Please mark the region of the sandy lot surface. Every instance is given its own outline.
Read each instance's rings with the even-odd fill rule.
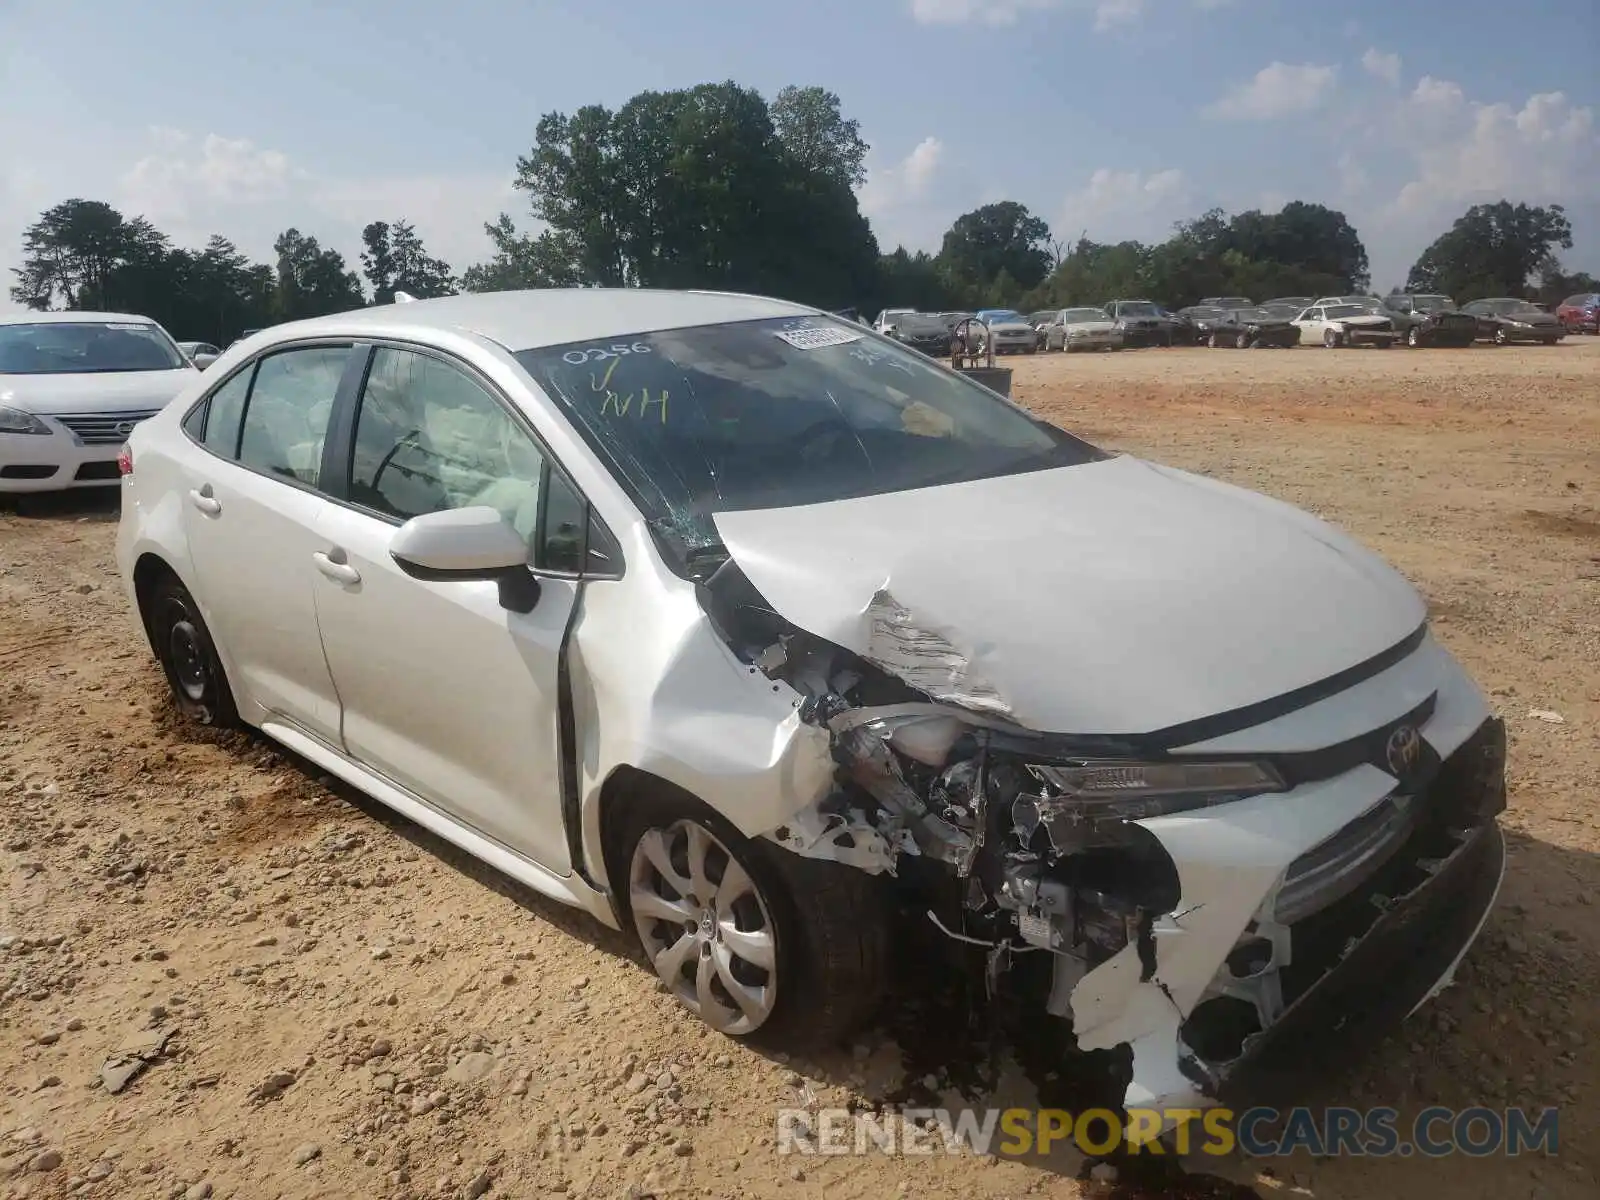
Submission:
[[[981,1020],[914,977],[876,1031],[823,1061],[775,1062],[704,1031],[672,1007],[620,937],[507,885],[256,738],[201,738],[173,717],[146,647],[134,636],[112,563],[115,509],[83,498],[0,516],[0,1187],[13,1196],[1056,1196],[1593,1197],[1600,1168],[1600,921],[1600,813],[1600,338],[1553,348],[1453,351],[1154,351],[1015,359],[1017,397],[1094,440],[1264,490],[1335,520],[1387,556],[1428,594],[1440,635],[1478,678],[1511,728],[1510,871],[1501,904],[1453,988],[1315,1100],[1364,1105],[1560,1105],[1557,1158],[1220,1160],[1187,1163],[1207,1178],[1125,1162],[1115,1188],[1074,1179],[1087,1166],[1074,1158],[780,1158],[773,1147],[777,1107],[900,1097],[953,1077],[938,1061],[998,1055],[999,1075],[973,1104],[1024,1102],[1034,1094],[1013,1054],[983,1041]],[[151,1061],[114,1095],[102,1077],[107,1058],[135,1048]]]

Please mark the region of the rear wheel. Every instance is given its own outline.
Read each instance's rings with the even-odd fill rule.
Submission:
[[[1342,347],[1343,343],[1343,337],[1338,331],[1330,329],[1324,332],[1323,339],[1323,343],[1326,348],[1332,349]]]
[[[1220,342],[1217,334],[1214,332],[1207,337],[1207,344],[1209,348],[1215,349],[1220,347]]]
[[[1496,345],[1501,346],[1508,345],[1509,339],[1504,328],[1497,328],[1494,333],[1493,339]]]
[[[1411,348],[1418,348],[1422,346],[1422,339],[1419,327],[1413,326],[1408,331],[1406,338],[1407,345]]]
[[[687,796],[669,793],[633,796],[617,841],[618,866],[625,864],[627,908],[643,954],[670,995],[720,1033],[796,1052],[838,1043],[870,1017],[884,990],[888,949],[887,902],[870,876],[851,867],[800,857],[762,839],[747,839],[713,811]]]
[[[1235,342],[1236,349],[1246,349],[1250,348],[1251,342],[1250,336],[1247,332],[1241,331],[1236,335]]]
[[[231,728],[240,724],[236,707],[217,649],[192,594],[178,580],[169,576],[153,585],[148,602],[148,624],[152,645],[180,710],[200,724]]]

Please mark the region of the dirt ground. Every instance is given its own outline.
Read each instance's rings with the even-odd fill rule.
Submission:
[[[506,884],[257,738],[203,738],[174,719],[113,572],[114,497],[31,504],[0,518],[0,1182],[7,1196],[300,1197],[518,1196],[1252,1196],[1489,1198],[1595,1196],[1600,1165],[1600,921],[1600,813],[1600,338],[1553,347],[1382,352],[1166,350],[1015,359],[1017,398],[1090,439],[1269,492],[1339,522],[1403,569],[1428,594],[1439,635],[1484,686],[1511,729],[1510,870],[1500,905],[1453,988],[1314,1100],[1332,1104],[1560,1106],[1560,1153],[1554,1158],[1204,1160],[1186,1164],[1206,1178],[1124,1161],[1116,1185],[1078,1181],[1079,1159],[779,1157],[774,1145],[775,1109],[891,1097],[973,1051],[965,1015],[927,1000],[928,979],[910,981],[879,1029],[824,1061],[776,1062],[703,1030],[673,1007],[619,936]],[[1010,1064],[977,1104],[1026,1102],[1033,1091]],[[139,1050],[149,1063],[114,1094],[102,1072],[108,1058]]]

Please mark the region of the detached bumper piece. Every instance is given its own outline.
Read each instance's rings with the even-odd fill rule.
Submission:
[[[1492,717],[1444,763],[1427,790],[1415,798],[1415,818],[1409,837],[1360,886],[1332,904],[1287,926],[1257,921],[1239,940],[1210,996],[1195,1007],[1182,1028],[1182,1042],[1190,1050],[1179,1065],[1200,1091],[1234,1107],[1285,1102],[1303,1093],[1306,1082],[1347,1064],[1445,986],[1484,924],[1499,892],[1507,854],[1497,818],[1505,806],[1505,732],[1503,722]],[[1280,1010],[1264,1029],[1261,1017],[1263,1006]]]

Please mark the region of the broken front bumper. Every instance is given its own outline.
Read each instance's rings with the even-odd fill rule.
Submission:
[[[1130,946],[1075,981],[1058,976],[1050,1010],[1072,1018],[1079,1047],[1088,1051],[1129,1044],[1133,1053],[1127,1105],[1167,1109],[1281,1100],[1329,1064],[1345,1063],[1442,987],[1479,932],[1497,896],[1506,861],[1497,815],[1504,809],[1504,723],[1488,716],[1444,756],[1425,786],[1404,795],[1382,771],[1364,766],[1332,780],[1186,817],[1161,818],[1144,823],[1170,854],[1181,876],[1183,904],[1153,924],[1145,947]],[[1454,723],[1469,696],[1440,697],[1435,722]]]

